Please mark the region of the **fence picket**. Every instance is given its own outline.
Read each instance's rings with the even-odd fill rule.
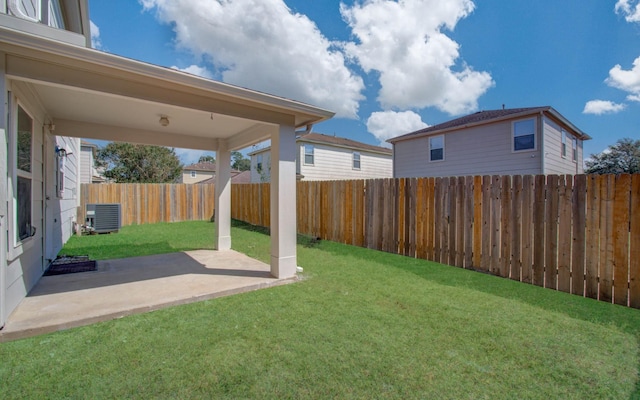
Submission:
[[[298,232],[321,238],[446,263],[465,268],[471,267],[512,279],[640,309],[640,175],[517,176],[504,176],[382,179],[347,181],[298,182],[296,189]],[[123,225],[210,218],[214,211],[215,189],[213,185],[155,184],[81,185],[79,219],[84,222],[86,203],[121,203]],[[266,227],[270,224],[270,184],[231,185],[232,217]]]

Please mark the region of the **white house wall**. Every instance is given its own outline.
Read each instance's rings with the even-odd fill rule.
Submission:
[[[545,159],[545,174],[579,174],[583,173],[583,168],[582,164],[583,156],[583,141],[578,139],[578,148],[577,161],[573,161],[571,152],[572,152],[571,142],[567,142],[567,156],[563,158],[561,152],[562,130],[561,126],[549,118],[544,118]]]
[[[25,241],[20,245],[15,246],[15,217],[13,195],[14,183],[10,168],[8,190],[9,204],[7,229],[8,247],[6,276],[5,274],[6,294],[5,315],[9,315],[37,282],[44,272],[45,266],[43,250],[44,234],[44,214],[43,206],[44,196],[43,192],[44,182],[44,156],[43,152],[44,142],[43,126],[46,117],[43,110],[39,105],[39,101],[25,85],[13,85],[10,89],[23,107],[33,119],[32,168],[32,225],[36,230],[35,235]],[[13,158],[8,163],[14,163]]]
[[[314,165],[309,165],[304,163],[304,148],[305,142],[301,141],[298,144],[298,158],[300,161],[300,171],[305,181],[320,180],[366,179],[373,178],[388,178],[392,177],[392,159],[390,155],[386,156],[361,150],[350,149],[314,143]],[[359,152],[361,156],[361,169],[353,169],[353,152]]]
[[[55,258],[64,244],[74,233],[74,225],[77,221],[77,208],[79,204],[80,184],[78,180],[78,166],[80,139],[56,136],[49,142],[54,146],[45,148],[47,158],[47,165],[45,169],[47,171],[45,204],[46,226],[45,257],[46,264]],[[56,187],[55,171],[56,166],[55,145],[66,150],[67,156],[64,162],[64,189],[59,193]]]
[[[308,181],[315,180],[337,180],[383,178],[392,178],[392,160],[391,155],[384,155],[370,152],[314,143],[314,165],[308,165],[304,163],[304,141],[298,141],[297,146],[296,172],[302,175],[302,180]],[[267,150],[251,156],[251,183],[269,182],[270,178],[271,152]],[[360,152],[360,169],[353,169],[353,152]],[[263,160],[263,169],[260,174],[257,170],[257,154],[262,154]]]
[[[251,173],[250,182],[255,183],[270,182],[271,158],[271,153],[269,150],[265,150],[265,151],[251,155]],[[261,171],[258,171],[257,166],[257,162],[258,154],[262,154],[263,160],[263,166]]]
[[[541,142],[540,134],[536,135],[536,150],[531,151],[513,152],[512,121],[504,121],[499,123],[479,126],[444,134],[444,160],[429,162],[429,137],[420,137],[415,139],[396,142],[394,146],[394,177],[427,177],[507,174],[511,175],[524,174],[541,174],[540,146]]]
[[[81,146],[80,183],[92,183],[93,158],[93,148],[90,146]]]

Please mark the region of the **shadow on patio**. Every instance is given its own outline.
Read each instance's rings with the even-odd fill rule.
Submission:
[[[151,311],[170,306],[189,303],[293,282],[296,279],[280,280],[271,276],[269,265],[232,250],[223,251],[198,250],[185,252],[99,261],[98,271],[43,277],[9,318],[6,325],[0,332],[0,342],[89,324],[121,317],[127,315]]]

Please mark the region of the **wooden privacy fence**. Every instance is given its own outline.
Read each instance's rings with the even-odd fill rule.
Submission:
[[[488,176],[437,178],[409,178],[345,181],[297,182],[297,223],[299,232],[330,240],[492,273],[506,278],[631,307],[640,308],[640,175],[548,175],[533,176]],[[257,225],[269,226],[269,184],[232,185],[232,217]]]
[[[191,220],[209,220],[213,214],[215,194],[213,184],[81,184],[80,207],[78,213],[78,221],[85,221],[86,204],[99,203],[121,203],[121,222],[122,226],[137,224],[186,221]]]

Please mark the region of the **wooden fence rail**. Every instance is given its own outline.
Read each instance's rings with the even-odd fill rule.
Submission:
[[[84,221],[86,217],[86,204],[99,203],[121,203],[121,222],[123,226],[138,224],[195,220],[208,220],[213,214],[215,193],[213,184],[81,184],[80,206],[78,212],[78,221]]]
[[[299,233],[330,240],[486,272],[523,282],[640,309],[640,175],[540,175],[536,176],[485,176],[442,178],[410,178],[345,181],[299,182],[297,188],[297,217]],[[232,186],[233,218],[268,227],[269,184]]]
[[[297,183],[297,232],[320,238],[486,272],[523,282],[640,309],[640,175],[539,175],[535,176],[488,176],[437,178],[408,178],[342,181],[303,181]],[[208,219],[213,211],[213,187],[196,189],[190,195],[187,188],[173,189],[128,188],[122,192],[107,185],[89,185],[86,189],[97,190],[89,202],[122,202],[124,215],[135,210],[124,202],[147,204],[139,215],[123,218],[123,224],[158,222],[150,216],[162,215],[165,221],[192,219]],[[263,226],[270,225],[270,185],[264,184],[232,184],[232,218]],[[184,211],[182,204],[194,206],[199,202],[209,207],[202,212]],[[83,185],[83,208],[86,204]],[[182,185],[196,187],[207,185]]]

